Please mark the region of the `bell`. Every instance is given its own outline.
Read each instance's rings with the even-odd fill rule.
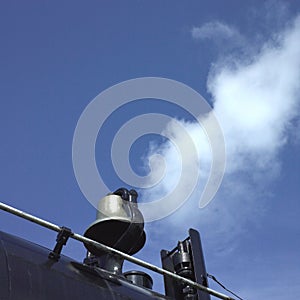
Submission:
[[[84,234],[85,237],[92,239],[100,243],[131,255],[139,251],[144,245],[146,240],[146,236],[144,230],[144,220],[142,215],[137,206],[137,193],[133,190],[129,191],[126,189],[122,188],[111,194],[109,194],[100,200],[98,204],[97,219],[88,228]],[[89,252],[98,257],[106,253],[93,246],[85,244],[85,246]]]

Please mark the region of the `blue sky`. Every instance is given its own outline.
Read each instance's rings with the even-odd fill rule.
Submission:
[[[0,151],[1,201],[58,224],[71,227],[75,232],[82,233],[94,219],[95,210],[80,191],[73,171],[72,158],[72,143],[74,131],[80,115],[93,98],[109,87],[125,80],[148,76],[163,77],[180,81],[196,90],[212,104],[223,128],[227,150],[227,169],[223,183],[215,199],[202,210],[198,209],[196,199],[190,199],[179,211],[164,219],[146,225],[148,240],[146,246],[137,256],[158,265],[160,248],[173,248],[178,239],[184,239],[190,226],[201,232],[208,271],[246,299],[299,299],[300,259],[299,193],[300,95],[300,52],[299,3],[295,1],[215,1],[175,1],[90,1],[85,3],[78,1],[12,1],[0,4],[0,97],[1,101],[0,120],[1,147]],[[146,101],[121,108],[108,119],[98,137],[96,151],[97,162],[109,187],[113,190],[123,184],[117,177],[108,156],[112,137],[122,123],[142,113],[158,112],[191,121],[190,116],[176,107],[166,106],[159,101]],[[54,246],[55,234],[2,212],[0,219],[0,229],[20,236],[50,248]],[[145,158],[158,151],[172,158],[172,151],[164,139],[155,136],[150,148],[149,136],[139,140],[133,145],[130,160],[134,171],[145,173]],[[86,252],[80,244],[70,241],[64,253],[81,261]],[[198,136],[191,123],[187,123],[191,135]],[[156,282],[155,287],[161,291],[161,282]]]

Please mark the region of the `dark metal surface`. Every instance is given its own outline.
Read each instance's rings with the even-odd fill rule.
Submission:
[[[132,270],[134,271],[129,271],[124,273],[124,275],[126,278],[127,279],[133,283],[139,286],[145,287],[149,289],[152,289],[153,283],[153,281],[150,275],[144,272],[140,271]]]
[[[178,243],[177,247],[170,251],[164,250],[161,251],[161,257],[163,268],[170,271],[201,284],[206,287],[208,287],[207,276],[204,259],[200,236],[197,230],[191,229],[189,231],[189,236],[183,241]],[[210,295],[200,290],[196,290],[191,286],[179,282],[165,275],[164,279],[166,295],[177,300],[210,300]]]
[[[231,297],[214,290],[204,286],[192,280],[182,277],[167,269],[160,268],[154,265],[140,259],[130,256],[130,255],[108,246],[102,244],[98,242],[83,236],[77,233],[74,233],[69,237],[75,240],[82,242],[86,245],[90,245],[108,253],[114,254],[119,256],[126,260],[131,262],[162,275],[165,277],[172,278],[175,282],[179,282],[194,288],[198,290],[204,291],[209,294],[221,299],[228,300],[235,300]],[[0,209],[7,212],[17,216],[54,231],[59,232],[62,230],[62,227],[32,215],[21,210],[15,208],[0,201]],[[163,296],[157,293],[157,297],[161,297]],[[1,286],[0,288],[0,296],[1,294]],[[3,294],[7,291],[5,290]],[[1,237],[0,240],[1,243]]]
[[[53,251],[50,252],[48,258],[51,259],[55,260],[59,260],[60,256],[63,246],[65,246],[69,238],[73,233],[72,233],[71,229],[70,229],[66,227],[62,227],[62,230],[58,233],[56,241],[56,244],[53,250]]]
[[[191,251],[194,268],[195,276],[195,281],[199,283],[204,286],[208,287],[207,273],[206,270],[204,256],[202,248],[201,240],[199,232],[193,229],[189,229],[189,233],[191,246]],[[211,298],[209,294],[199,290],[197,292],[199,300],[210,300]]]
[[[57,299],[62,300],[117,299],[169,299],[169,298],[144,288],[139,287],[133,284],[121,276],[114,275],[106,271],[81,264],[73,261],[62,255],[59,261],[49,259],[48,256],[50,250],[24,240],[2,232],[0,232],[0,300],[50,300]]]

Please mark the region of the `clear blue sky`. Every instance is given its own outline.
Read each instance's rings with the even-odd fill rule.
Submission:
[[[200,93],[212,104],[213,91],[207,90],[207,79],[213,72],[213,66],[218,66],[217,71],[234,55],[238,56],[240,64],[253,61],[268,40],[272,41],[275,35],[283,32],[300,13],[300,3],[296,1],[187,1],[141,1],[9,1],[0,3],[0,102],[0,130],[1,144],[0,151],[1,201],[60,225],[66,225],[81,234],[94,219],[95,210],[80,191],[73,171],[72,160],[72,139],[77,122],[84,109],[93,98],[108,87],[128,79],[149,76],[165,77],[185,83]],[[188,228],[193,227],[201,232],[208,271],[246,299],[299,299],[300,261],[300,237],[299,172],[300,168],[299,105],[290,108],[293,113],[282,135],[283,145],[276,148],[271,163],[276,164],[276,171],[262,168],[253,180],[253,170],[246,168],[229,175],[221,191],[222,201],[218,199],[204,209],[210,221],[203,224],[202,212],[191,205],[187,205],[184,212],[148,225],[148,242],[139,257],[159,265],[159,250],[174,247],[178,239],[184,239]],[[0,229],[51,248],[55,241],[55,234],[4,212],[0,212]],[[158,103],[128,108],[127,115],[118,114],[115,121],[110,119],[102,134],[103,142],[97,141],[97,159],[107,161],[107,148],[117,125],[146,109],[184,118],[185,114],[175,108],[168,110]],[[134,153],[131,157],[133,168],[138,171],[143,167],[142,157],[147,153],[149,139],[141,139],[133,148]],[[76,242],[70,242],[63,252],[80,261],[86,253],[83,247]],[[112,169],[112,165],[107,162],[104,173],[112,191],[121,184]],[[300,81],[298,64],[290,74],[290,81]],[[298,93],[293,99],[299,104],[300,97]],[[227,200],[229,209],[224,210],[222,206]],[[235,192],[239,199],[229,199]],[[193,210],[192,221],[189,217],[189,209]],[[226,184],[230,186],[230,193],[226,193]],[[161,283],[156,283],[155,287],[161,290]],[[246,186],[241,192],[242,183]],[[176,223],[183,224],[179,229]]]

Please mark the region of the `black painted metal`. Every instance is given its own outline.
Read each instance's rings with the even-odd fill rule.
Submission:
[[[161,251],[161,259],[163,268],[208,287],[207,276],[204,259],[200,236],[197,230],[190,229],[188,238],[183,241],[178,243],[177,247],[170,251],[164,250]],[[167,276],[164,276],[165,290],[167,296],[177,300],[210,300],[210,295],[199,290],[194,289],[188,285],[179,282]]]
[[[58,233],[56,241],[57,242],[53,250],[49,254],[49,259],[58,260],[59,260],[62,249],[64,245],[66,245],[67,242],[70,236],[73,234],[70,228],[64,227],[62,227],[61,231]]]
[[[189,233],[191,246],[191,251],[194,269],[195,279],[194,279],[196,282],[208,287],[207,273],[206,270],[204,256],[202,248],[201,240],[199,232],[193,229],[189,229]],[[199,290],[197,290],[197,292],[199,300],[210,300],[211,298],[209,294]]]
[[[153,283],[153,281],[150,275],[144,272],[140,271],[133,270],[124,273],[125,278],[132,282],[133,283],[139,286],[146,287],[144,288],[152,289]]]
[[[122,257],[122,258],[155,272],[171,278],[183,286],[185,286],[190,290],[194,289],[203,291],[216,297],[225,300],[234,300],[233,298],[204,286],[188,278],[183,277],[177,274],[173,271],[163,269],[125,253],[111,247],[105,245],[76,233],[73,233],[70,237],[78,241],[82,242],[86,245],[90,245],[105,252]],[[62,227],[17,209],[1,202],[0,203],[0,209],[30,221],[39,225],[57,232],[61,232]],[[3,266],[7,266],[0,269],[1,270],[5,270],[3,276],[3,295],[8,291],[8,298],[11,293],[11,288],[13,280],[11,280],[10,272],[11,270],[6,249],[3,241],[0,235],[0,242],[4,250],[4,257],[5,261]],[[81,270],[80,265],[85,270],[87,268],[95,273],[104,275],[105,273],[109,274],[105,277],[114,282],[118,279],[118,274],[116,274],[95,268],[94,264],[95,262],[88,259],[90,266],[86,266],[83,264],[72,262],[71,264]],[[164,295],[157,294],[153,299],[166,299],[161,297]],[[177,247],[170,252],[166,251],[169,256],[179,249]],[[194,294],[188,293],[185,298],[187,300],[194,296]],[[180,247],[181,252],[185,252],[187,248],[186,246]],[[5,284],[7,277],[8,279],[8,288]],[[137,298],[131,298],[126,296],[126,299],[135,299]],[[126,280],[122,285],[126,286]],[[183,258],[188,256],[184,253]],[[190,263],[190,258],[186,262]],[[0,289],[0,295],[2,295],[1,288]],[[15,300],[19,298],[9,298]],[[138,299],[145,299],[144,297]],[[76,300],[78,298],[72,298]],[[181,269],[181,267],[176,269]]]
[[[135,299],[139,300],[162,299],[170,299],[165,296],[133,284],[123,276],[118,276],[104,270],[73,261],[69,258],[62,255],[59,261],[53,260],[48,258],[49,250],[37,245],[5,233],[0,232],[0,300],[51,300],[55,299],[64,300],[79,300],[112,299],[116,300],[123,299]]]

